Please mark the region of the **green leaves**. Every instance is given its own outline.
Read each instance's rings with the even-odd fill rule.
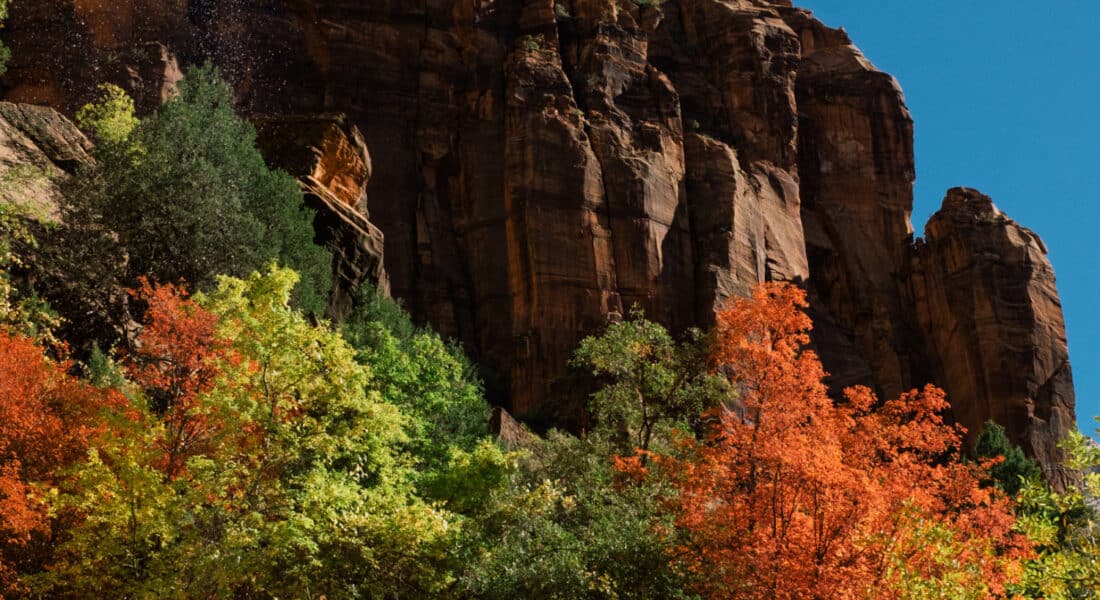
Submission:
[[[975,443],[973,454],[980,459],[1002,459],[989,469],[989,474],[994,484],[1011,496],[1015,496],[1027,480],[1038,478],[1042,473],[1035,462],[1027,458],[1021,449],[1010,442],[1003,427],[992,421],[988,421]]]
[[[369,287],[362,291],[355,311],[342,328],[344,335],[356,349],[356,359],[371,371],[372,377],[366,389],[377,394],[383,401],[398,407],[409,417],[408,430],[410,437],[407,448],[418,461],[424,476],[429,479],[450,460],[452,449],[471,450],[488,435],[489,406],[483,398],[481,383],[459,348],[447,344],[433,331],[416,329],[401,308]]]
[[[37,246],[37,242],[28,224],[35,219],[28,209],[15,204],[0,201],[0,326],[5,326],[34,338],[48,345],[56,345],[58,341],[55,336],[55,331],[60,324],[58,317],[37,295],[18,289],[11,279],[11,269],[24,266],[20,258],[13,250],[16,244],[33,248]]]
[[[472,506],[471,519],[465,523],[460,552],[462,570],[457,582],[461,597],[491,598],[682,598],[686,575],[669,563],[677,540],[669,534],[672,524],[662,513],[660,499],[663,490],[659,481],[635,482],[617,479],[605,441],[598,439],[583,440],[554,431],[543,440],[535,440],[518,455],[512,455],[504,487],[497,487],[499,470],[492,470],[481,500]]]
[[[94,134],[100,144],[118,146],[126,143],[139,122],[135,114],[134,102],[121,87],[109,83],[99,85],[101,97],[99,102],[87,104],[76,113],[76,121],[81,128]]]
[[[573,364],[605,379],[605,383],[592,397],[590,408],[601,430],[608,433],[620,452],[630,454],[636,449],[647,451],[654,442],[667,445],[675,428],[684,427],[705,411],[729,399],[730,390],[725,379],[710,374],[706,357],[706,341],[698,331],[690,332],[687,343],[677,344],[662,326],[647,320],[636,310],[628,320],[610,325],[602,335],[584,338],[574,356]]]
[[[7,63],[10,58],[10,50],[0,42],[0,75],[3,75],[6,71]],[[0,30],[2,30],[3,22],[7,17],[10,4],[10,0],[0,0]]]
[[[313,244],[312,212],[302,206],[302,194],[293,178],[283,172],[269,170],[255,146],[256,130],[234,112],[234,93],[212,66],[191,68],[179,85],[179,94],[140,122],[133,116],[133,103],[120,88],[104,85],[102,102],[85,106],[77,116],[82,126],[91,130],[101,142],[96,150],[97,165],[82,172],[70,189],[73,218],[64,219],[75,227],[90,228],[95,223],[117,234],[119,250],[128,256],[123,283],[131,286],[139,276],[150,276],[160,281],[175,282],[182,280],[199,289],[211,289],[218,274],[244,276],[275,259],[299,271],[302,280],[292,295],[295,305],[320,314],[324,311],[331,282],[331,254]],[[115,256],[102,256],[79,268],[86,269],[115,260]],[[82,236],[70,231],[69,238]]]
[[[1051,490],[1039,476],[1033,476],[1025,481],[1018,495],[1018,528],[1035,541],[1039,556],[1026,564],[1026,574],[1023,584],[1015,591],[1027,597],[1061,600],[1096,597],[1100,586],[1100,528],[1097,521],[1096,499],[1100,497],[1100,447],[1076,430],[1061,444],[1068,457],[1065,467],[1081,475],[1081,482],[1061,493]]]

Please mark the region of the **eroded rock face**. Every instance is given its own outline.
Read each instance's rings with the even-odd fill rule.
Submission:
[[[92,160],[89,154],[91,143],[69,120],[52,108],[6,102],[0,102],[0,202],[16,204],[37,219],[54,221],[58,219],[61,196],[60,183],[81,165],[90,164]]]
[[[801,39],[802,57],[797,82],[802,212],[816,316],[822,324],[817,336],[826,366],[840,386],[860,382],[869,369],[882,394],[895,396],[925,378],[920,359],[922,351],[918,336],[913,333],[896,276],[905,267],[912,230],[910,222],[914,176],[913,123],[896,79],[872,66],[842,31],[831,30],[802,12],[792,12],[786,17]],[[849,342],[859,349],[862,361],[853,361],[845,353],[832,350]]]
[[[384,234],[369,221],[367,187],[372,169],[370,154],[358,129],[347,124],[344,116],[334,115],[259,117],[255,119],[258,134],[257,143],[268,164],[282,169],[297,178],[303,191],[306,205],[315,210],[316,241],[333,252],[333,287],[326,316],[338,321],[350,314],[357,289],[367,282],[388,294],[389,285],[383,262]]]
[[[913,124],[896,81],[870,64],[842,31],[830,29],[788,2],[757,0],[668,0],[659,7],[643,7],[629,0],[286,1],[127,0],[121,4],[84,0],[26,0],[15,4],[7,33],[15,58],[4,88],[8,97],[45,102],[70,111],[87,101],[99,79],[114,77],[150,106],[175,78],[172,66],[212,58],[236,86],[244,110],[257,114],[346,113],[372,152],[370,221],[385,233],[385,266],[392,288],[418,318],[460,341],[487,370],[490,390],[521,420],[584,427],[585,381],[566,365],[576,342],[636,305],[675,330],[712,322],[716,306],[763,280],[800,280],[811,291],[816,344],[837,387],[864,382],[889,395],[931,381],[944,386],[968,427],[995,416],[1036,455],[1049,462],[1052,445],[1072,423],[1073,401],[1062,324],[1049,272],[1016,226],[995,230],[945,225],[956,217],[933,219],[926,244],[914,249],[912,237]],[[309,193],[345,207],[359,193],[326,166],[325,136],[308,141],[282,134],[283,147],[313,147],[297,172]],[[977,277],[995,264],[1004,266],[971,292],[970,304],[955,301],[961,271]],[[333,233],[348,265],[378,256]],[[971,338],[950,339],[954,323],[984,322]],[[131,57],[133,48],[163,48],[142,62]],[[988,319],[986,305],[1018,307]],[[983,262],[989,253],[1030,258]]]
[[[996,208],[989,197],[969,188],[950,189],[940,210],[927,222],[924,239],[916,245],[912,258],[912,273],[909,279],[919,325],[927,341],[933,379],[963,401],[954,403],[955,416],[971,430],[978,429],[987,418],[1003,423],[1012,437],[1049,469],[1061,454],[1054,442],[1075,426],[1074,396],[1062,310],[1045,245],[1033,232],[1017,224]],[[1065,476],[1059,471],[1048,471],[1048,477],[1057,480]]]

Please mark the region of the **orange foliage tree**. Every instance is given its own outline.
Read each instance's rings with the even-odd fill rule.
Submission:
[[[72,365],[67,361],[53,361],[44,356],[43,349],[32,340],[0,328],[0,598],[12,593],[17,585],[14,575],[16,563],[32,562],[47,555],[51,525],[41,496],[54,484],[62,469],[83,457],[92,439],[105,429],[105,420],[100,418],[102,410],[110,406],[122,406],[126,401],[116,392],[97,389],[67,374]]]
[[[228,341],[216,336],[217,317],[188,298],[185,288],[171,284],[153,285],[142,278],[139,288],[131,292],[134,297],[146,303],[144,326],[138,340],[137,349],[128,362],[130,376],[146,393],[153,412],[162,418],[165,430],[156,442],[163,456],[156,466],[170,480],[182,475],[188,458],[209,452],[225,421],[213,413],[217,408],[204,400],[204,395],[214,389],[226,360],[240,362],[231,355]]]
[[[698,591],[711,598],[800,598],[983,597],[1002,593],[1006,582],[1018,575],[1018,557],[1027,550],[1026,541],[1012,532],[1013,519],[1008,501],[979,486],[980,466],[961,462],[962,428],[945,424],[940,415],[949,408],[942,391],[930,386],[882,403],[866,388],[849,389],[839,406],[827,395],[822,364],[806,347],[811,321],[801,310],[806,304],[803,291],[788,284],[764,284],[756,290],[752,299],[732,301],[718,316],[713,356],[716,369],[727,374],[740,397],[736,407],[728,405],[712,413],[714,424],[705,441],[685,440],[682,455],[656,457],[654,464],[671,479],[678,492],[670,501],[685,539],[679,560],[702,581]]]

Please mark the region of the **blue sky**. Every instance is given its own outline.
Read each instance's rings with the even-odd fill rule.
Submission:
[[[1087,434],[1097,429],[1091,417],[1100,414],[1100,321],[1091,312],[1100,309],[1100,194],[1100,49],[1096,37],[1100,27],[1100,0],[1050,0],[1042,3],[1008,0],[795,0],[795,4],[812,10],[828,26],[843,26],[871,61],[900,80],[915,121],[917,173],[913,222],[919,234],[949,187],[963,185],[981,190],[1012,218],[1037,232],[1048,245],[1064,307],[1077,394],[1078,423]]]

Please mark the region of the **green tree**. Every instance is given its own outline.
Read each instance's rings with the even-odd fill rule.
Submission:
[[[620,453],[633,453],[635,449],[648,451],[656,440],[667,445],[675,428],[683,428],[704,411],[729,399],[730,389],[725,378],[712,374],[708,367],[706,340],[699,331],[691,331],[687,343],[677,344],[661,325],[647,320],[635,309],[627,320],[610,325],[602,335],[585,338],[575,353],[573,361],[574,366],[587,369],[596,376],[605,378],[605,383],[592,397],[589,407],[598,424],[617,445]]]
[[[621,478],[613,466],[613,458],[605,451],[613,446],[597,434],[584,441],[565,433],[551,432],[546,439],[534,439],[521,451],[505,458],[512,460],[504,478],[481,465],[477,472],[490,472],[477,503],[473,504],[462,534],[457,591],[460,597],[487,598],[577,599],[682,598],[690,574],[677,569],[671,561],[677,545],[672,519],[664,511],[660,499],[668,492],[655,477],[642,483]]]
[[[1072,472],[1081,473],[1080,482],[1061,493],[1055,492],[1037,475],[1027,480],[1017,496],[1019,526],[1036,544],[1039,557],[1027,563],[1024,584],[1014,591],[1027,597],[1054,600],[1074,600],[1100,597],[1100,526],[1097,522],[1097,501],[1100,497],[1100,446],[1076,430],[1061,445],[1068,458],[1065,466]]]
[[[601,382],[588,407],[598,426],[583,439],[553,430],[544,440],[533,436],[513,458],[514,464],[502,482],[482,486],[483,500],[474,506],[452,505],[478,525],[464,527],[459,588],[470,598],[683,598],[691,576],[673,560],[680,542],[672,515],[665,510],[665,502],[674,493],[666,480],[656,474],[639,480],[626,476],[615,467],[622,455],[659,447],[672,453],[677,430],[690,435],[694,420],[703,410],[717,405],[730,397],[730,389],[725,380],[710,373],[706,359],[706,339],[695,331],[685,343],[677,344],[664,328],[635,312],[629,320],[610,325],[602,335],[584,339],[575,354],[574,365],[590,370]]]
[[[84,238],[96,239],[95,247],[110,245],[100,238],[117,234],[118,253],[96,257],[84,256],[69,261],[84,271],[112,263],[120,253],[127,257],[122,284],[132,287],[139,276],[149,275],[161,281],[185,281],[203,291],[212,287],[218,274],[243,276],[274,259],[301,272],[302,280],[294,292],[294,305],[320,314],[324,310],[331,281],[331,254],[313,243],[312,213],[302,206],[302,195],[294,179],[283,172],[269,170],[255,146],[256,130],[234,112],[234,93],[211,65],[191,68],[180,83],[179,94],[138,123],[133,120],[132,103],[120,89],[105,85],[101,102],[84,107],[78,115],[102,143],[95,150],[98,165],[83,172],[69,188],[69,212],[64,221],[77,231],[64,232],[55,245],[67,250],[81,246]]]
[[[453,448],[469,451],[489,435],[488,424],[491,410],[484,398],[482,385],[471,363],[456,344],[447,344],[436,332],[415,327],[408,315],[398,304],[367,284],[360,292],[355,310],[342,327],[343,335],[357,351],[357,360],[373,372],[368,391],[378,393],[384,401],[399,407],[409,418],[409,450],[418,458],[423,477],[430,478],[448,462]]]
[[[989,468],[990,482],[1011,496],[1015,496],[1027,480],[1039,477],[1042,473],[1037,464],[1026,456],[1021,448],[1011,443],[1003,427],[992,421],[987,421],[974,446],[973,454],[976,459],[1002,459]]]

